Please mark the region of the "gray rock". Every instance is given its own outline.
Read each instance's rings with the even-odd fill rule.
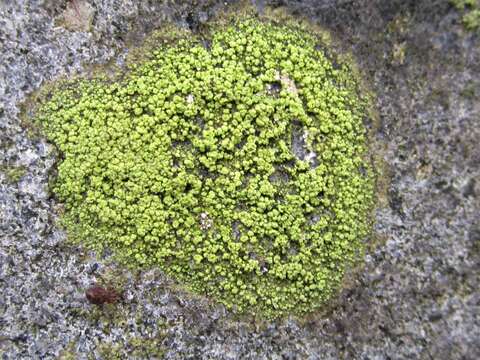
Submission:
[[[149,358],[132,344],[132,338],[154,339],[155,346],[162,346],[168,359],[480,359],[479,293],[480,243],[479,213],[480,115],[480,47],[478,34],[465,32],[455,9],[446,0],[432,1],[342,0],[254,1],[260,12],[267,6],[285,5],[292,12],[306,17],[332,31],[343,48],[353,53],[376,95],[380,126],[374,136],[375,149],[385,159],[391,174],[387,197],[377,208],[375,228],[379,238],[360,272],[356,273],[327,310],[302,319],[287,319],[262,325],[233,317],[223,308],[199,296],[192,296],[176,289],[176,285],[157,270],[134,274],[109,264],[108,256],[99,263],[92,254],[66,244],[64,232],[55,224],[57,205],[48,192],[48,180],[55,163],[55,153],[43,140],[30,137],[20,122],[20,105],[27,95],[51,80],[86,70],[85,64],[99,64],[114,60],[122,64],[125,46],[139,41],[151,30],[162,26],[167,20],[195,30],[232,1],[98,1],[8,0],[0,2],[0,165],[26,166],[26,175],[13,184],[0,170],[0,350],[3,359],[57,358],[61,353],[77,353],[80,360],[89,354],[102,359],[102,345],[118,345],[123,358]],[[98,274],[121,281],[126,292],[123,301],[113,307],[96,308],[84,300],[84,289],[102,279]],[[82,8],[79,20],[75,18],[74,3]]]

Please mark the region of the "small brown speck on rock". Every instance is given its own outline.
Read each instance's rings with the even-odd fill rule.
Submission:
[[[106,303],[111,304],[116,302],[121,298],[118,292],[112,288],[105,288],[95,285],[86,290],[85,294],[90,303],[98,305],[101,305]]]

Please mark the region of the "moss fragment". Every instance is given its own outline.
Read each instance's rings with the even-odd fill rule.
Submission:
[[[0,166],[0,172],[3,172],[6,176],[7,180],[11,183],[16,183],[25,175],[27,170],[25,166],[11,166],[4,165]]]

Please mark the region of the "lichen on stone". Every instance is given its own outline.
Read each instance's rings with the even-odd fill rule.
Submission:
[[[465,28],[470,31],[475,31],[480,29],[480,2],[477,0],[450,0],[450,2],[462,15],[462,22]]]
[[[156,49],[148,60],[135,67],[119,81],[79,80],[55,92],[39,111],[36,118],[48,139],[56,145],[62,155],[54,188],[57,199],[66,205],[62,221],[71,238],[93,249],[112,249],[120,261],[142,267],[157,266],[195,291],[212,297],[239,312],[249,310],[273,317],[293,313],[301,314],[316,308],[330,298],[341,282],[346,270],[362,249],[362,242],[369,230],[369,212],[373,199],[372,171],[367,160],[366,132],[362,119],[366,116],[365,101],[358,92],[358,80],[348,64],[339,62],[335,66],[317,46],[316,36],[300,28],[252,19],[242,19],[214,30],[209,45],[193,36]]]
[[[4,173],[9,183],[17,183],[26,173],[26,168],[23,166],[14,166],[0,165],[0,173]]]

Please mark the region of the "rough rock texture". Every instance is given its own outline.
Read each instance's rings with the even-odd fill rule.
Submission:
[[[105,253],[101,261],[65,243],[65,234],[54,225],[56,203],[48,193],[48,177],[56,161],[53,149],[42,140],[29,138],[19,119],[19,104],[28,94],[50,80],[82,70],[84,64],[101,63],[117,58],[126,44],[140,41],[144,34],[170,20],[193,29],[230,4],[222,1],[105,1],[3,0],[0,4],[0,353],[3,359],[62,358],[152,358],[164,356],[172,359],[480,359],[480,215],[480,145],[480,102],[480,34],[466,33],[454,8],[445,0],[353,0],[255,1],[260,12],[266,5],[283,6],[331,30],[345,48],[354,54],[376,94],[381,127],[376,135],[380,155],[386,160],[391,177],[387,198],[380,201],[375,224],[380,240],[367,256],[365,267],[348,285],[327,311],[302,320],[290,319],[268,323],[237,319],[209,300],[185,294],[155,270],[138,273],[114,268]],[[125,290],[122,301],[99,308],[85,300],[84,290],[97,282],[116,283]],[[25,169],[12,176],[12,169]],[[84,18],[72,20],[75,13]]]

